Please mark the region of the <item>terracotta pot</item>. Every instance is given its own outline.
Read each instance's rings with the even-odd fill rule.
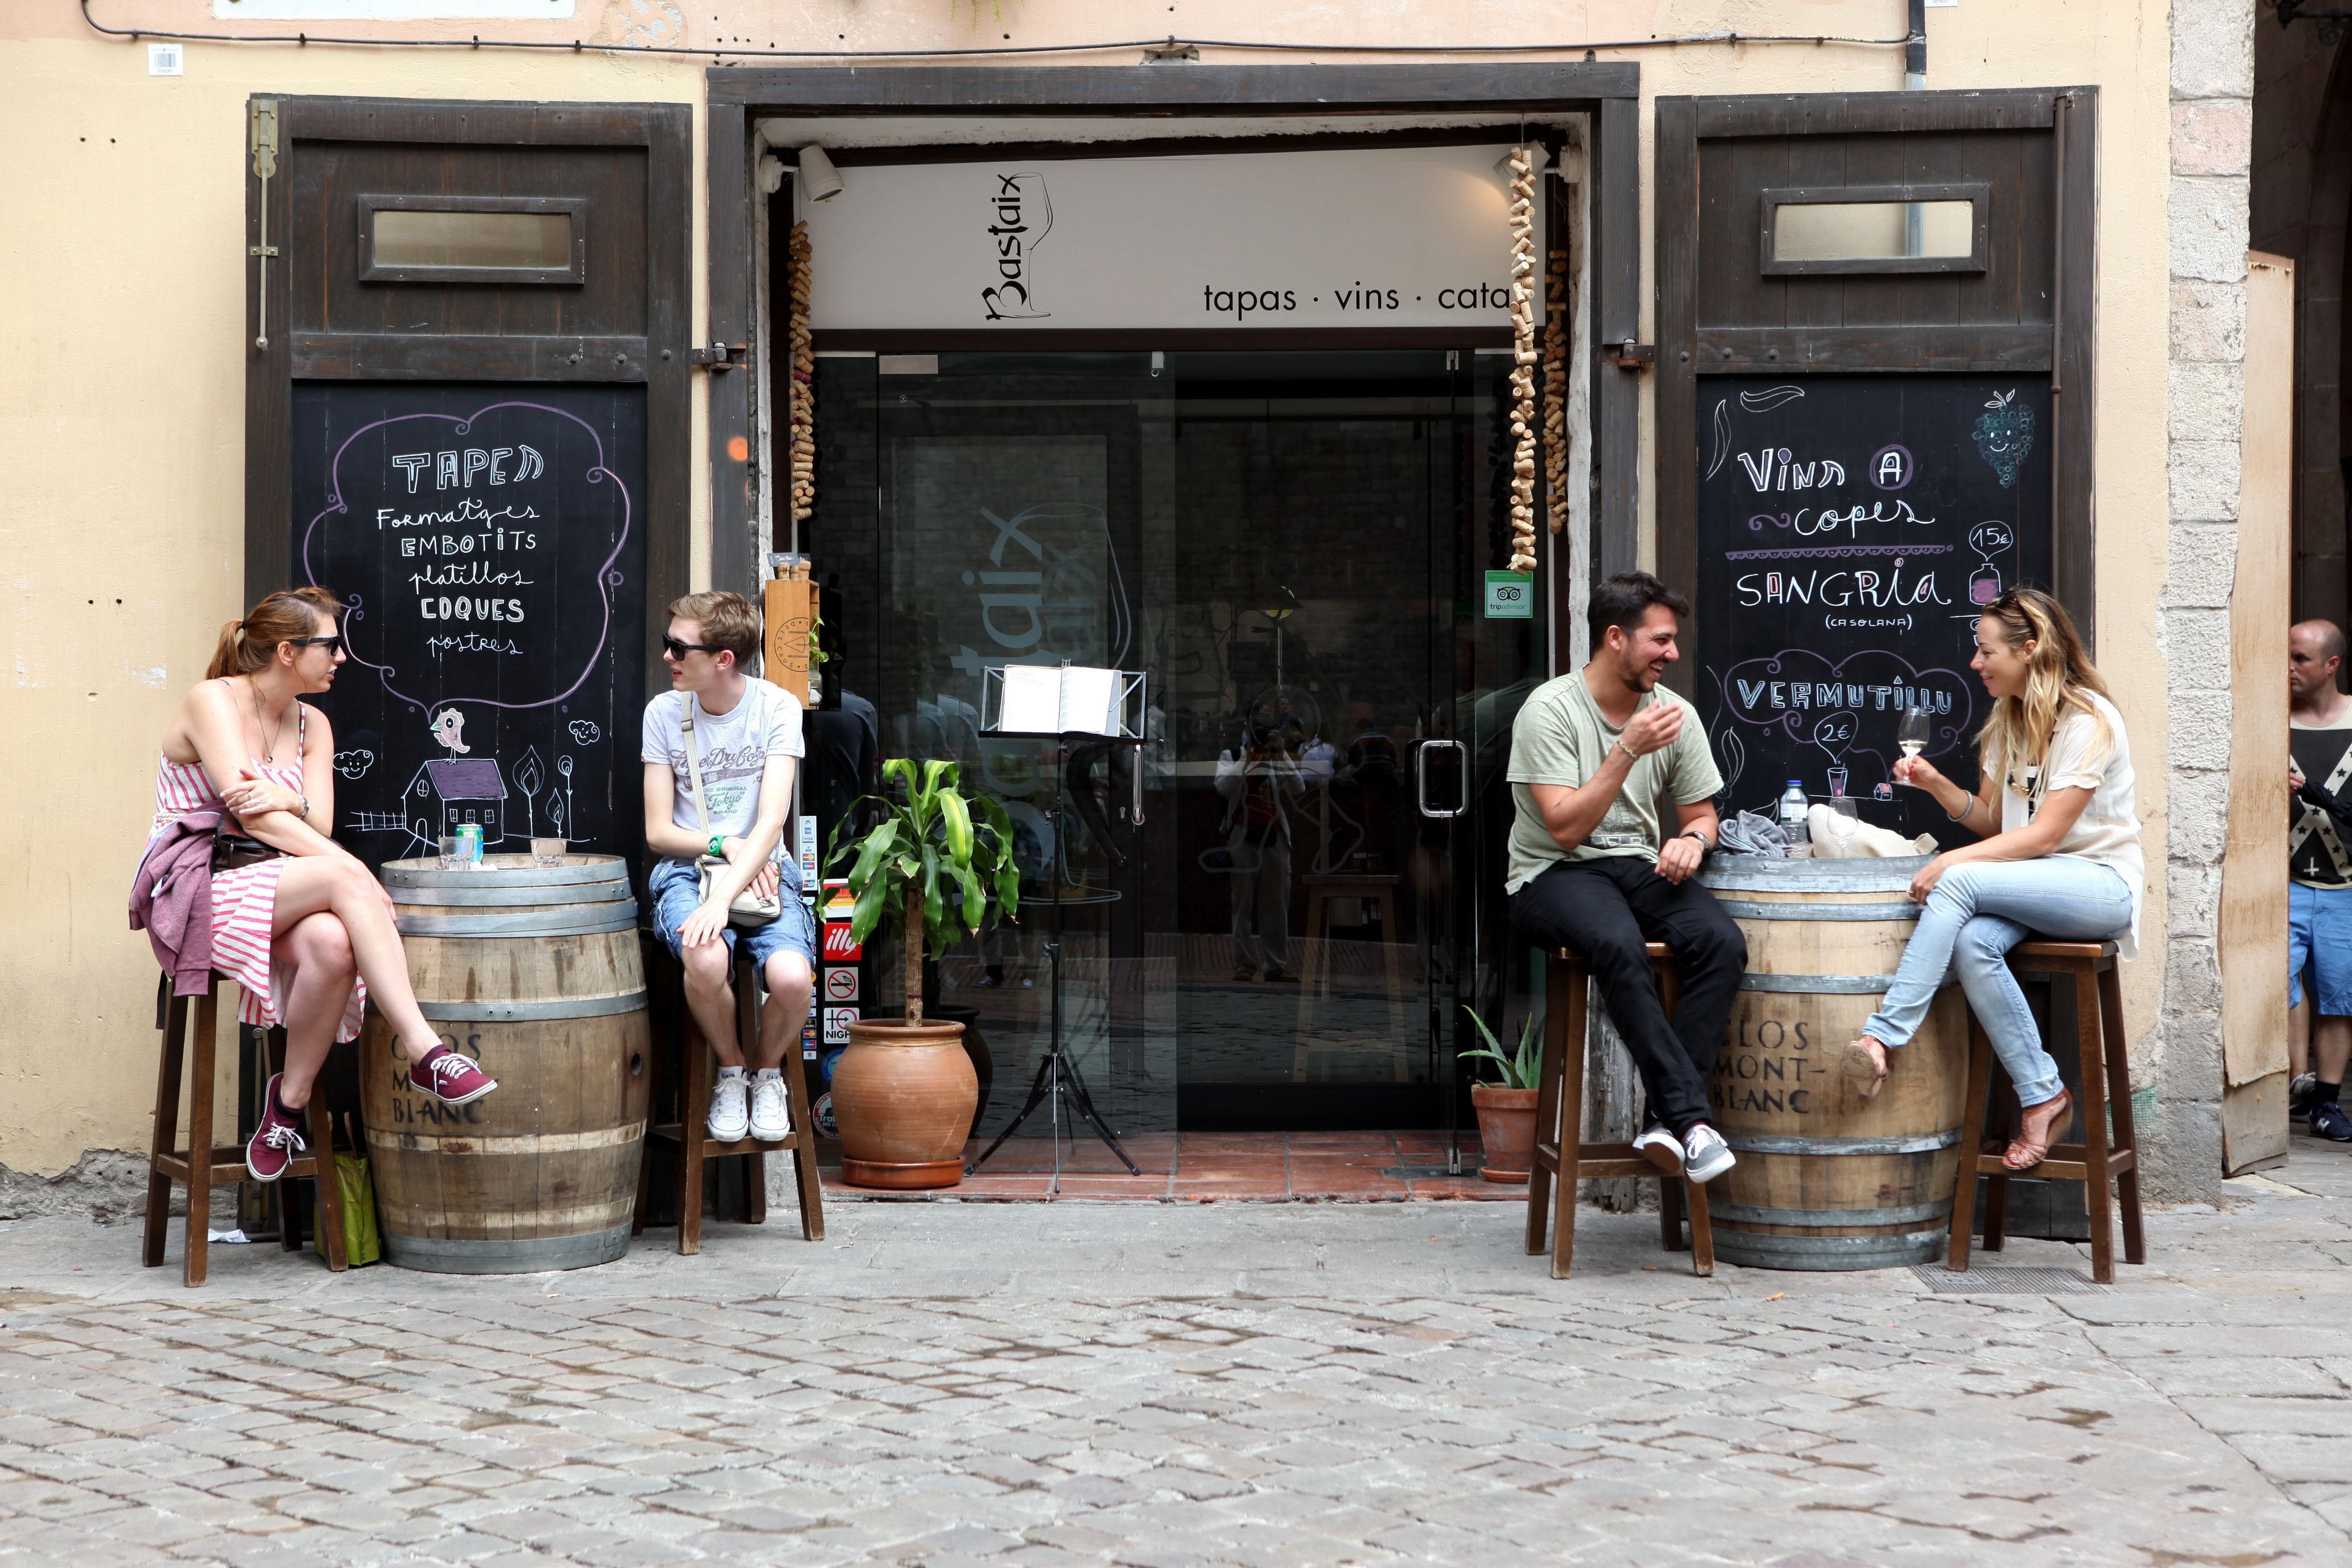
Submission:
[[[1499,1184],[1524,1184],[1532,1167],[1539,1089],[1510,1089],[1482,1082],[1473,1084],[1471,1095],[1479,1127],[1483,1153],[1481,1174],[1486,1181]]]
[[[843,1177],[851,1185],[900,1190],[950,1187],[961,1180],[963,1146],[977,1109],[979,1081],[961,1042],[962,1024],[929,1019],[910,1027],[899,1019],[859,1020],[849,1025],[849,1043],[835,1068],[830,1092],[844,1152]]]

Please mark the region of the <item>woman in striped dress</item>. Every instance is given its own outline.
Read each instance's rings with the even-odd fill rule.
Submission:
[[[236,829],[277,853],[213,872],[211,920],[214,967],[241,985],[240,1020],[287,1030],[286,1068],[271,1082],[263,1121],[247,1147],[247,1168],[256,1180],[275,1181],[305,1145],[298,1131],[318,1072],[332,1043],[356,1037],[369,996],[397,1032],[412,1086],[453,1105],[478,1100],[498,1087],[470,1061],[445,1046],[416,1005],[389,897],[365,865],[332,840],[334,740],[328,718],[299,699],[329,689],[344,658],[337,603],[327,590],[312,586],[270,594],[244,618],[225,626],[206,679],[188,692],[163,737],[154,834],[188,811],[227,811]]]

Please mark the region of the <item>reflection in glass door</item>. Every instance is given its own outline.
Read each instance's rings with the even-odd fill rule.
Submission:
[[[820,511],[810,542],[821,573],[839,572],[847,686],[877,704],[885,755],[951,756],[1016,819],[1026,871],[1023,927],[942,958],[938,1004],[979,1027],[997,1068],[984,1133],[1017,1110],[1045,1038],[1045,911],[1058,879],[1066,935],[1066,1046],[1121,1130],[1444,1126],[1451,1114],[1464,1002],[1514,1034],[1530,992],[1499,920],[1509,721],[1542,671],[1545,605],[1528,620],[1484,619],[1479,581],[1507,557],[1505,356],[1435,351],[1328,353],[960,354],[820,360]],[[1148,742],[1138,752],[990,737],[979,713],[982,672],[992,664],[1066,661],[1144,670],[1151,689]],[[1058,794],[1070,806],[1058,837],[1051,809]]]

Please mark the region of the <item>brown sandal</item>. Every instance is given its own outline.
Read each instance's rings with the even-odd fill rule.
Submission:
[[[2024,1173],[2035,1168],[2048,1157],[2058,1129],[2063,1125],[2073,1107],[2071,1092],[2062,1089],[2060,1095],[2050,1100],[2022,1110],[2021,1116],[2050,1107],[2056,1107],[2044,1126],[2043,1135],[2038,1143],[2024,1136],[2021,1125],[2021,1135],[2011,1142],[2002,1157],[2003,1165],[2011,1173]],[[2021,1163],[2019,1157],[2021,1152],[2029,1156]]]
[[[1864,1099],[1874,1099],[1884,1085],[1888,1074],[1888,1059],[1885,1047],[1873,1037],[1864,1036],[1850,1041],[1841,1054],[1840,1063],[1843,1075],[1861,1083],[1859,1092]]]

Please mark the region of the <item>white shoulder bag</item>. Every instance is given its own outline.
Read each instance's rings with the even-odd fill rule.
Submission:
[[[708,843],[709,826],[699,765],[694,716],[698,704],[692,692],[688,692],[680,722],[686,741],[690,779],[698,827]],[[778,896],[762,898],[748,885],[730,904],[730,924],[740,926],[764,925],[780,918],[782,911],[780,888]],[[706,854],[698,858],[698,896],[705,901],[709,900],[715,872],[730,864],[724,858]]]

